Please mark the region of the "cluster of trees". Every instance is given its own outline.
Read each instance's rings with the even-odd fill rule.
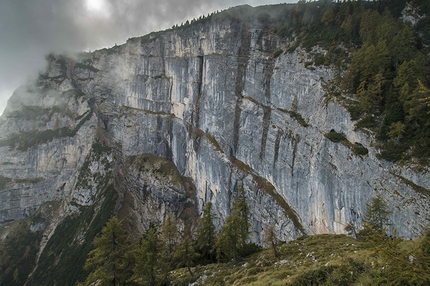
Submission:
[[[282,15],[272,23],[277,33],[281,36],[295,40],[296,44],[289,48],[294,49],[300,45],[310,52],[317,45],[327,50],[323,60],[316,54],[315,63],[333,65],[336,69],[336,77],[330,87],[330,94],[340,95],[354,119],[358,120],[357,127],[371,129],[377,136],[382,158],[392,161],[416,159],[425,165],[430,158],[430,123],[428,97],[430,62],[429,54],[430,34],[430,2],[419,0],[408,1],[404,0],[379,1],[345,1],[337,4],[330,1],[321,1],[308,3],[300,2],[293,8],[287,7]],[[407,2],[411,4],[419,20],[413,23],[402,20],[401,14]]]
[[[249,234],[249,208],[242,190],[233,203],[231,213],[226,219],[225,223],[217,234],[213,220],[212,205],[209,201],[203,209],[203,214],[201,220],[201,226],[194,235],[188,234],[181,235],[178,221],[169,214],[160,228],[152,222],[138,242],[132,242],[119,219],[115,216],[111,218],[103,228],[101,233],[94,241],[95,248],[89,253],[85,266],[86,270],[90,272],[86,280],[80,285],[91,285],[96,282],[102,285],[168,285],[170,271],[179,268],[186,267],[190,275],[194,275],[192,267],[198,264],[205,264],[217,261],[237,261],[240,257],[248,254],[252,251],[259,250],[255,245],[247,242]]]
[[[359,120],[358,126],[372,129],[377,132],[377,136],[381,143],[382,157],[391,161],[395,161],[412,156],[417,158],[426,159],[430,156],[430,122],[428,114],[430,109],[425,100],[424,87],[428,84],[426,76],[428,70],[428,59],[419,45],[419,39],[410,25],[392,16],[388,8],[381,13],[371,9],[362,11],[358,30],[362,43],[354,54],[344,76],[341,80],[340,88],[345,93],[353,96],[355,100],[349,109],[354,117]]]
[[[247,242],[249,234],[249,209],[242,192],[239,193],[232,205],[231,213],[217,233],[213,220],[212,205],[209,201],[204,208],[200,226],[194,234],[181,234],[178,221],[169,214],[160,228],[153,222],[138,241],[131,241],[120,220],[114,216],[108,221],[94,241],[94,248],[88,255],[85,267],[89,274],[85,282],[78,285],[170,285],[172,271],[179,268],[188,268],[190,281],[194,281],[194,266],[217,262],[237,261],[241,258],[260,249]],[[320,281],[322,285],[345,285],[368,279],[375,285],[427,285],[430,279],[430,231],[420,239],[420,243],[414,243],[414,248],[406,248],[403,239],[387,233],[391,211],[380,195],[368,202],[362,229],[358,229],[352,224],[348,225],[347,231],[361,241],[361,245],[372,251],[376,251],[377,262],[382,267],[375,267],[367,261],[350,260],[343,264],[320,268],[299,276],[292,285],[309,285],[309,281]],[[273,225],[264,230],[265,242],[273,251],[273,257],[279,260],[286,253],[279,245]]]

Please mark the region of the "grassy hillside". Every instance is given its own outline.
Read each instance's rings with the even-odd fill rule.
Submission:
[[[428,285],[430,281],[429,266],[429,257],[424,257],[421,248],[423,238],[412,241],[405,241],[387,238],[383,240],[360,240],[344,235],[315,235],[301,238],[279,246],[279,256],[275,257],[271,249],[266,249],[247,257],[236,263],[225,263],[197,266],[192,270],[196,273],[192,278],[186,268],[171,271],[172,285],[186,285],[195,283],[191,285],[262,285],[266,286],[285,285]]]

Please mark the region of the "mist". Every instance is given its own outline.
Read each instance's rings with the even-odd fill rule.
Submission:
[[[52,52],[56,53],[89,51],[124,43],[128,38],[147,34],[153,31],[163,30],[191,19],[216,11],[243,4],[248,4],[254,6],[279,3],[284,1],[256,0],[252,1],[240,0],[34,0],[30,1],[14,0],[0,0],[0,115],[6,106],[7,100],[17,88],[27,80],[37,77],[39,71],[45,67],[45,56]]]

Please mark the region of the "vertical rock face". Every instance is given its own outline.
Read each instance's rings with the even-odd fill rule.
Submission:
[[[273,224],[281,240],[290,240],[303,234],[342,233],[349,222],[360,226],[368,201],[380,193],[392,210],[391,222],[398,234],[408,238],[417,236],[428,222],[430,178],[427,171],[415,171],[413,166],[400,166],[377,159],[377,151],[372,147],[373,137],[356,130],[348,112],[335,100],[325,96],[323,83],[331,79],[334,72],[328,67],[305,68],[308,54],[299,49],[274,57],[274,52],[289,45],[259,24],[234,21],[210,20],[172,30],[130,39],[124,45],[79,55],[74,58],[49,56],[47,69],[35,83],[20,88],[14,93],[0,122],[0,173],[2,182],[0,192],[0,224],[18,220],[32,213],[42,204],[49,201],[63,201],[63,214],[75,211],[74,207],[93,204],[96,197],[99,180],[91,179],[84,188],[78,179],[84,165],[94,176],[115,176],[117,189],[122,195],[123,208],[130,208],[127,213],[140,228],[145,228],[151,219],[162,221],[167,210],[186,220],[188,216],[196,216],[206,202],[212,201],[220,225],[229,214],[231,203],[239,186],[244,189],[251,212],[252,241],[261,242],[264,227]],[[102,142],[113,150],[109,155],[96,157],[86,165],[93,142]],[[330,141],[325,135],[333,130],[344,133],[351,144],[347,146]],[[369,150],[368,155],[356,155],[353,147],[357,142]],[[113,162],[108,172],[102,162]]]

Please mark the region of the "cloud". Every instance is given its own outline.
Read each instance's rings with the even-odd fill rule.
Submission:
[[[268,4],[273,4],[281,1],[254,0],[107,0],[0,0],[0,113],[2,113],[8,99],[14,90],[28,78],[37,76],[38,71],[44,68],[46,55],[51,52],[59,53],[98,49],[124,43],[128,38],[143,35],[153,31],[161,30],[211,12],[246,3],[254,6]]]

